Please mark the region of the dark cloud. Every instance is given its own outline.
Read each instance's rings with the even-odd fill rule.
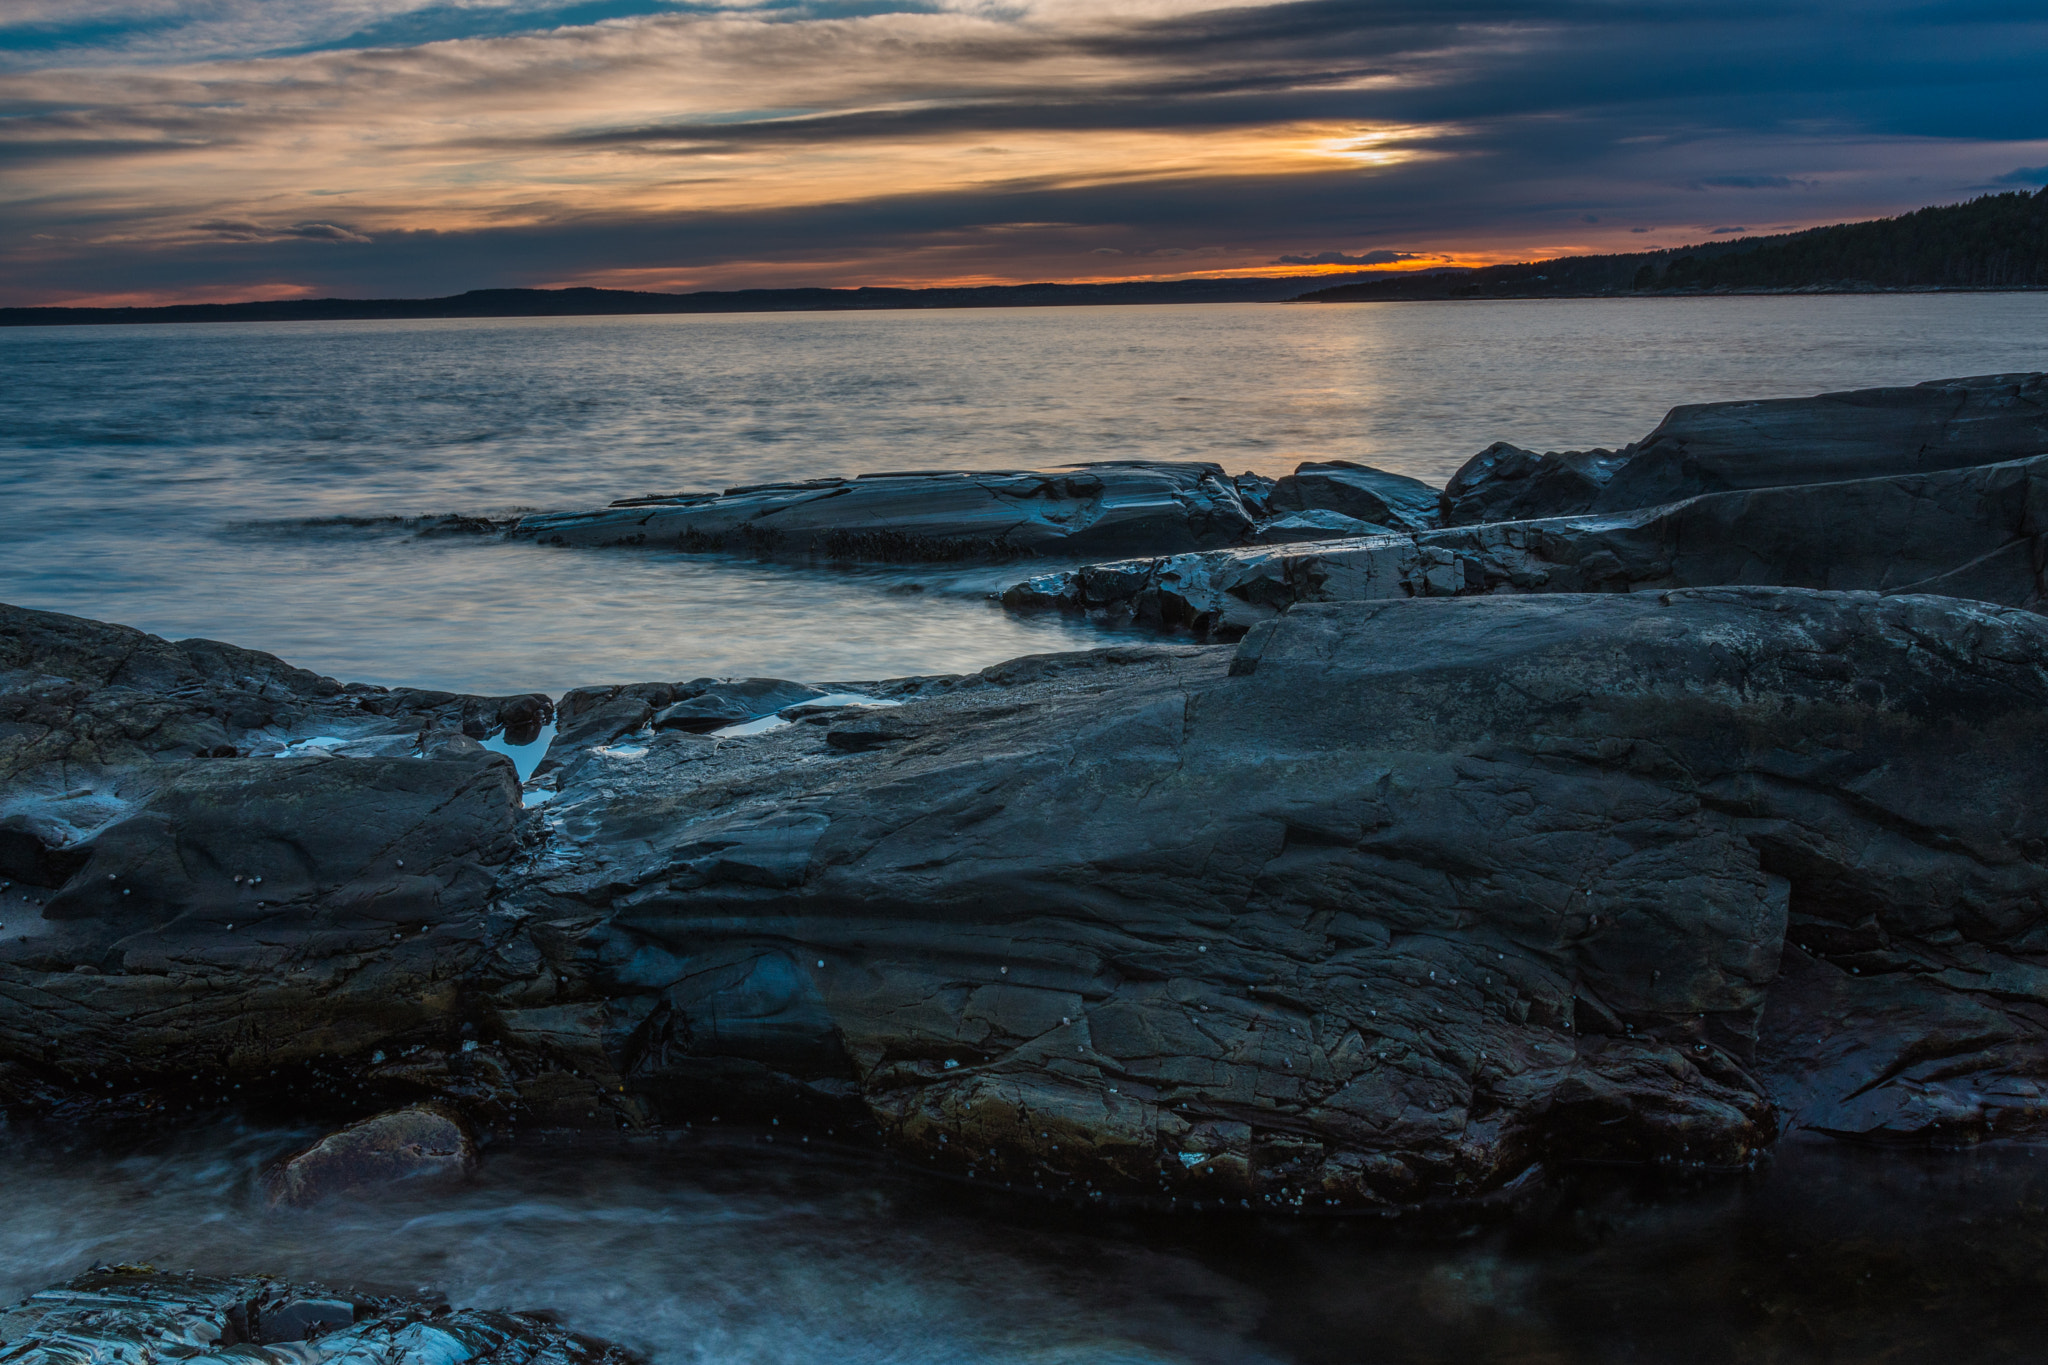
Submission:
[[[201,222],[194,225],[198,231],[225,240],[243,242],[268,242],[298,240],[368,244],[374,239],[343,226],[325,222],[304,222],[288,225],[264,225],[242,220],[216,219]]]
[[[1339,251],[1328,251],[1312,254],[1280,256],[1272,263],[1294,265],[1346,265],[1369,266],[1392,264],[1405,261],[1431,258],[1427,254],[1381,249],[1349,256]]]
[[[718,285],[849,280],[873,274],[1073,278],[1146,264],[1393,264],[1417,258],[1396,243],[1535,254],[1656,231],[1670,243],[1749,231],[1701,221],[1706,213],[1837,222],[1963,197],[1983,184],[2032,185],[2048,179],[2038,161],[2048,136],[2048,13],[2038,4],[1745,0],[1711,6],[1677,0],[1416,0],[1309,0],[1130,22],[939,25],[877,86],[809,108],[738,109],[709,117],[491,125],[490,119],[423,119],[406,133],[425,145],[446,127],[482,128],[431,146],[452,165],[540,156],[599,161],[622,178],[714,177],[721,158],[819,147],[821,155],[860,157],[873,147],[974,139],[955,189],[895,193],[884,177],[868,196],[795,208],[631,211],[602,203],[464,231],[412,231],[321,204],[198,196],[159,211],[189,237],[122,233],[110,204],[66,206],[55,171],[130,155],[155,161],[317,115],[318,101],[265,109],[247,89],[147,88],[120,106],[1,91],[0,169],[21,184],[0,227],[0,271],[10,299],[290,278],[322,293],[415,294],[655,269]],[[1150,174],[1121,184],[1003,171],[978,140],[1033,133],[1073,139],[1144,133],[1230,134],[1299,126],[1412,129],[1381,143],[1416,160],[1267,175]],[[394,53],[335,52],[319,60],[334,89],[398,89],[414,77],[482,95],[545,98],[559,71],[488,61],[480,48],[445,42]],[[452,3],[350,31],[324,45],[399,44],[587,18],[615,19],[649,39],[699,21],[690,16],[637,19],[655,0],[530,6],[524,18]],[[821,71],[850,28],[817,18],[923,5],[778,6],[772,25],[792,41],[815,30]],[[1351,251],[1299,252],[1303,242],[1351,242]]]
[[[1811,186],[1815,182],[1779,175],[1726,175],[1701,178],[1690,182],[1692,187],[1698,189],[1723,188],[1754,189],[1785,189]]]

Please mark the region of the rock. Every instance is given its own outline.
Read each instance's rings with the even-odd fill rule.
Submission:
[[[31,945],[0,943],[0,1089],[15,1112],[101,1115],[107,1105],[237,1084],[298,1097],[283,1077],[321,1075],[331,1099],[370,1113],[404,1085],[517,1122],[630,1128],[721,1117],[864,1130],[919,1167],[1028,1192],[1209,1208],[1338,1209],[1481,1198],[1580,1159],[1744,1165],[1788,1127],[1919,1145],[2048,1134],[2048,1002],[2036,964],[2048,931],[2048,618],[1949,598],[1767,587],[1308,603],[1254,625],[1238,648],[1154,645],[1018,659],[974,675],[875,686],[902,706],[832,713],[717,745],[667,729],[580,755],[543,811],[516,816],[524,854],[486,863],[451,833],[447,861],[473,860],[485,885],[426,933],[380,948],[349,937],[382,899],[347,900],[350,862],[304,875],[291,911],[252,946],[194,908],[134,928],[115,899],[79,884]],[[161,809],[163,833],[136,824],[125,868],[157,867],[179,831],[229,825],[226,778]],[[308,760],[307,773],[358,768],[373,787],[386,758]],[[333,812],[307,803],[307,839],[324,840]],[[617,702],[624,691],[577,701],[576,718]]]
[[[1441,525],[1460,526],[1496,521],[1516,521],[1577,514],[1590,510],[1614,472],[1634,454],[1634,445],[1623,449],[1537,453],[1498,441],[1471,458],[1454,473],[1441,494]]]
[[[1317,541],[1368,535],[1383,532],[1384,528],[1335,511],[1315,510],[1286,514],[1261,523],[1251,537],[1252,543],[1262,545]]]
[[[1683,406],[1673,410],[1606,484],[1588,510],[1626,511],[1713,492],[1931,473],[2048,454],[2048,374],[2027,373],[1932,381],[1915,386],[1856,390],[1803,398]]]
[[[1726,492],[1626,513],[1451,527],[1410,538],[1383,535],[1291,546],[1283,550],[1233,550],[1095,565],[1030,579],[1005,591],[1003,601],[1015,609],[1061,608],[1229,640],[1293,603],[1524,592],[1642,591],[1732,583],[1949,595],[2039,610],[2048,592],[2048,456],[1936,473]]]
[[[270,1201],[276,1205],[303,1207],[343,1194],[354,1194],[406,1182],[458,1180],[472,1173],[478,1160],[474,1138],[460,1115],[440,1105],[424,1105],[388,1112],[352,1124],[282,1161],[267,1177]]]
[[[137,811],[157,789],[199,763],[278,753],[296,744],[305,752],[405,755],[433,748],[469,732],[481,739],[506,728],[508,710],[523,724],[546,718],[545,697],[496,698],[341,684],[258,652],[203,639],[172,643],[136,630],[53,613],[0,605],[0,855],[14,878],[53,887],[77,870],[80,843]]]
[[[651,720],[655,728],[707,732],[734,724],[765,718],[785,709],[828,695],[824,690],[781,679],[756,678],[725,682],[704,681],[677,689],[686,697],[655,714]]]
[[[1789,1122],[1867,1094],[1960,1008],[1993,1010],[1998,1027],[1943,1064],[1998,1100],[1995,1132],[2041,1132],[2048,1108],[2024,1099],[2036,1004],[1964,983],[2023,980],[2048,891],[2040,734],[2048,719],[2048,620],[1938,599],[1730,589],[1630,596],[1490,598],[1297,607],[1231,650],[1153,649],[1079,657],[1008,683],[970,678],[890,714],[913,733],[820,770],[809,726],[777,731],[721,764],[666,747],[556,805],[573,834],[557,851],[620,890],[580,941],[609,1000],[616,1071],[672,1118],[740,1107],[787,1115],[853,1093],[897,1149],[936,1167],[1029,1188],[1210,1201],[1389,1203],[1496,1188],[1534,1163],[1588,1156],[1742,1163]],[[1897,1010],[1860,1034],[1856,1063],[1815,1084],[1780,1059],[1804,1034],[1764,1032],[1785,955],[1812,954],[1832,989],[1860,992],[1866,939],[1945,1006]],[[1939,1141],[1959,1130],[1933,1113],[1906,1137]],[[664,827],[642,818],[657,798],[673,813]]]
[[[1439,490],[1415,479],[1347,461],[1303,462],[1294,473],[1277,481],[1269,496],[1269,506],[1276,512],[1333,511],[1371,526],[1405,530],[1422,530],[1439,524]]]
[[[1502,442],[1490,446],[1458,469],[1442,493],[1444,526],[1554,518],[1590,512],[1626,512],[1716,492],[1933,473],[2048,453],[2048,374],[2024,373],[1932,381],[1916,386],[1855,390],[1802,398],[1689,405],[1675,408],[1647,438],[1621,449],[1537,454]]]
[[[0,1349],[17,1365],[75,1365],[82,1361],[142,1361],[172,1359],[209,1365],[213,1362],[284,1361],[300,1365],[368,1361],[393,1365],[630,1365],[634,1358],[617,1346],[565,1331],[540,1316],[450,1308],[445,1303],[337,1293],[262,1277],[223,1279],[130,1266],[98,1267],[0,1314]]]
[[[257,653],[207,641],[168,642],[124,628],[10,607],[0,609],[0,801],[10,808],[4,843],[16,872],[42,878],[39,914],[10,919],[0,945],[0,1106],[87,1103],[143,1120],[261,1090],[341,1107],[421,1097],[409,1082],[381,1086],[367,1076],[370,1055],[388,1041],[455,1048],[457,979],[487,958],[495,872],[519,853],[520,794],[509,762],[461,733],[465,717],[495,713],[500,699],[343,686]],[[481,1106],[502,1089],[469,1058],[444,1069],[431,1094],[453,1086]],[[294,740],[320,739],[283,757],[203,757],[221,735],[243,753],[279,754]]]
[[[1049,553],[1084,556],[1176,551],[1239,543],[1253,524],[1235,485],[1215,464],[1107,462],[1048,472],[1008,471],[883,474],[735,488],[718,495],[680,495],[673,500],[633,499],[600,511],[544,514],[523,518],[512,534],[560,545],[653,545],[693,551],[721,551],[797,559],[909,561],[1003,558]]]

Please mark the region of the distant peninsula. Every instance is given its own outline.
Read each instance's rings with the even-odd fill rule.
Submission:
[[[1302,302],[1781,293],[1845,293],[2048,288],[2048,188],[1988,195],[1961,204],[1924,208],[1898,217],[1634,253],[1570,257],[1465,270],[1390,274],[1315,290],[1299,297]]]
[[[1333,286],[1326,275],[931,288],[798,288],[668,293],[599,289],[482,289],[431,299],[301,299],[144,307],[0,307],[0,326],[257,321],[313,321],[690,314],[1258,302],[1338,303],[1370,301],[2048,289],[2048,190],[1986,195],[1961,204],[1925,208],[1899,217],[1640,252],[1570,257],[1484,267],[1360,272]]]

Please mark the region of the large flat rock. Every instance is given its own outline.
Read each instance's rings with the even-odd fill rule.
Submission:
[[[521,519],[511,534],[550,544],[652,546],[695,551],[720,551],[805,560],[924,561],[1056,554],[1078,556],[1165,552],[1237,544],[1249,533],[1253,521],[1234,482],[1215,464],[1130,462],[1077,465],[1064,470],[875,474],[729,489],[723,493],[629,500],[598,511],[538,514]]]
[[[371,1113],[411,1090],[499,1121],[610,1127],[756,1119],[865,1132],[924,1168],[1061,1196],[1308,1210],[1478,1197],[1583,1158],[1742,1166],[1791,1126],[1865,1139],[1936,1145],[2048,1133],[2040,1060],[2048,1050],[2048,618],[1949,598],[1764,588],[1305,603],[1229,646],[1149,646],[1022,659],[969,676],[894,683],[894,706],[798,705],[788,724],[736,738],[648,726],[550,771],[548,802],[518,815],[499,765],[470,764],[452,805],[429,869],[475,868],[439,891],[446,910],[378,945],[349,938],[393,893],[328,814],[308,815],[299,836],[321,863],[248,952],[236,953],[214,907],[139,911],[82,870],[28,937],[0,941],[0,1094],[14,1111],[91,1115],[250,1088]],[[86,851],[141,870],[182,834],[119,840]],[[236,801],[226,779],[183,796],[177,829],[215,829],[195,811]],[[381,789],[390,759],[338,756],[311,764]],[[593,717],[624,701],[651,714],[659,689],[590,693]]]

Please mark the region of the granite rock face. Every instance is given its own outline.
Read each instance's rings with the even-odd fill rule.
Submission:
[[[544,514],[522,518],[511,534],[561,545],[644,545],[811,560],[917,561],[1015,557],[1052,553],[1081,556],[1180,551],[1240,543],[1253,525],[1236,483],[1211,464],[1134,462],[1078,465],[1062,471],[930,472],[870,475],[734,488],[721,493],[633,499],[600,511]]]
[[[0,1353],[13,1365],[69,1365],[101,1361],[271,1362],[280,1365],[503,1365],[632,1365],[635,1358],[620,1348],[572,1333],[530,1315],[450,1308],[446,1304],[332,1292],[256,1277],[225,1279],[118,1266],[94,1269],[0,1314]]]
[[[0,1095],[15,1112],[95,1114],[238,1085],[282,1091],[295,1067],[367,1113],[404,1094],[436,1096],[488,1121],[631,1128],[721,1117],[860,1128],[933,1170],[1071,1197],[1314,1210],[1481,1196],[1575,1158],[1743,1164],[1787,1126],[1920,1144],[2047,1133],[2048,619],[1948,598],[1720,587],[1715,590],[1304,604],[1229,647],[1151,646],[1022,659],[975,674],[876,686],[899,706],[795,706],[783,726],[738,739],[640,725],[627,744],[589,744],[535,781],[547,802],[520,813],[498,762],[506,825],[453,821],[479,889],[440,893],[441,918],[388,939],[361,930],[391,891],[343,892],[358,865],[331,817],[309,817],[302,843],[340,842],[258,935],[223,929],[191,872],[203,858],[161,856],[204,801],[231,803],[234,784],[187,788],[163,833],[100,844],[28,937],[0,936]],[[625,700],[651,715],[659,686],[592,690],[562,731]],[[118,857],[134,892],[109,896],[98,863]],[[386,782],[376,756],[314,761]]]
[[[1038,576],[1007,589],[1003,601],[1014,609],[1064,609],[1228,639],[1297,602],[1536,592],[1621,592],[1731,584],[1758,584],[1897,593],[1936,593],[2040,610],[2048,586],[2048,456],[1936,473],[1718,493],[1633,512],[1453,527],[1409,537],[1384,535],[1101,564]]]

